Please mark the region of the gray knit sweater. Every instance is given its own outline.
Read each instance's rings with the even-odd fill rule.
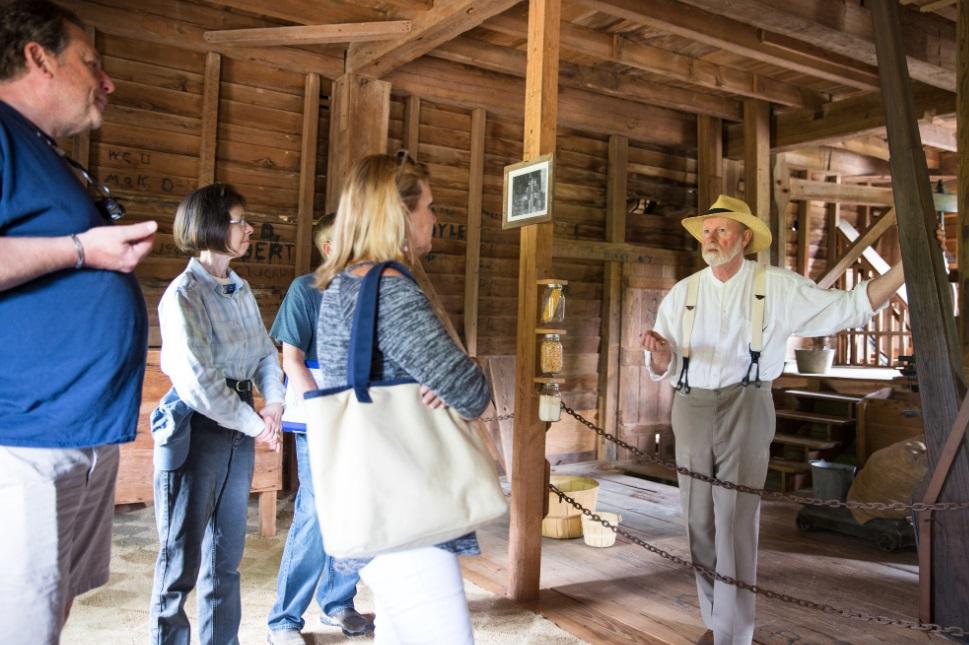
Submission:
[[[374,353],[372,380],[388,380],[408,377],[430,388],[448,405],[466,418],[476,418],[483,413],[490,399],[490,388],[481,370],[450,338],[433,311],[429,302],[419,287],[406,277],[385,275],[381,278],[377,312],[377,346]],[[341,387],[347,384],[347,363],[353,314],[363,277],[345,272],[337,275],[323,293],[317,328],[317,352],[323,388]],[[456,554],[471,555],[480,553],[474,533],[437,546]],[[336,567],[343,571],[360,570],[369,559],[336,560]]]
[[[409,377],[433,390],[441,399],[465,418],[476,418],[483,413],[490,399],[489,386],[481,370],[450,338],[433,311],[429,302],[418,286],[404,276],[385,276],[381,278],[377,312],[377,347],[374,353],[373,380],[387,380]],[[317,326],[317,352],[324,388],[345,386],[348,379],[346,368],[353,314],[362,278],[346,272],[337,275],[323,294]]]

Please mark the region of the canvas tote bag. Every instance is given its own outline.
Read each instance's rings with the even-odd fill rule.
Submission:
[[[339,558],[362,557],[438,544],[465,535],[481,525],[506,513],[507,505],[497,477],[495,464],[473,429],[450,408],[431,409],[422,402],[418,383],[412,380],[369,381],[376,334],[376,314],[380,275],[390,265],[414,280],[406,268],[394,261],[375,265],[364,277],[353,316],[347,371],[349,382],[346,387],[312,391],[305,394],[307,434],[317,513],[327,553]]]

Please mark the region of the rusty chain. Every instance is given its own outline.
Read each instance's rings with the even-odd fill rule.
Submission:
[[[508,413],[508,414],[492,416],[490,417],[481,417],[474,420],[481,422],[491,422],[507,420],[514,418],[515,414],[513,413]]]
[[[568,414],[601,437],[652,463],[660,465],[690,478],[727,489],[758,496],[762,498],[820,507],[874,510],[883,511],[944,511],[969,509],[969,501],[957,502],[940,502],[929,504],[918,502],[907,504],[899,502],[862,502],[815,498],[756,488],[719,479],[715,477],[692,471],[675,463],[650,454],[622,440],[592,423],[562,402],[562,409]]]
[[[903,628],[926,633],[936,633],[959,638],[966,637],[969,633],[958,627],[946,627],[933,623],[925,623],[870,614],[859,610],[841,608],[823,603],[819,603],[794,596],[778,592],[728,576],[723,575],[704,566],[678,556],[649,543],[612,523],[585,507],[550,483],[548,489],[560,499],[579,511],[583,515],[655,554],[678,565],[691,569],[706,577],[770,599],[825,613],[862,621]]]

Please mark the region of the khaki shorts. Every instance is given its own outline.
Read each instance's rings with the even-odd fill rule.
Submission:
[[[0,614],[0,644],[37,644],[58,643],[65,610],[77,595],[106,583],[108,579],[115,483],[119,457],[118,445],[79,449],[16,448],[0,446]]]

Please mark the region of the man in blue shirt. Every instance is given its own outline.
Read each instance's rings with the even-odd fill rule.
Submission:
[[[322,613],[320,619],[323,624],[340,627],[346,636],[358,636],[374,631],[373,620],[357,612],[353,603],[360,574],[336,570],[333,558],[325,552],[315,508],[315,494],[310,470],[305,421],[301,403],[303,393],[319,388],[316,379],[318,374],[316,330],[322,293],[315,286],[315,273],[298,276],[289,288],[270,331],[270,336],[282,345],[283,368],[287,378],[287,403],[283,421],[284,429],[295,433],[295,441],[299,487],[294,505],[294,512],[277,579],[277,598],[269,614],[267,642],[271,645],[300,645],[304,642],[300,632],[305,624],[302,616],[315,596]],[[323,258],[330,253],[330,233],[336,213],[328,213],[316,224],[314,239]],[[322,494],[334,494],[331,490]]]
[[[115,88],[78,16],[46,1],[14,0],[0,6],[0,379],[0,515],[6,522],[0,540],[5,565],[0,570],[0,642],[56,643],[74,597],[107,581],[118,445],[135,437],[147,343],[147,314],[141,290],[131,272],[151,248],[155,222],[111,227],[54,141],[100,127],[108,96]]]

